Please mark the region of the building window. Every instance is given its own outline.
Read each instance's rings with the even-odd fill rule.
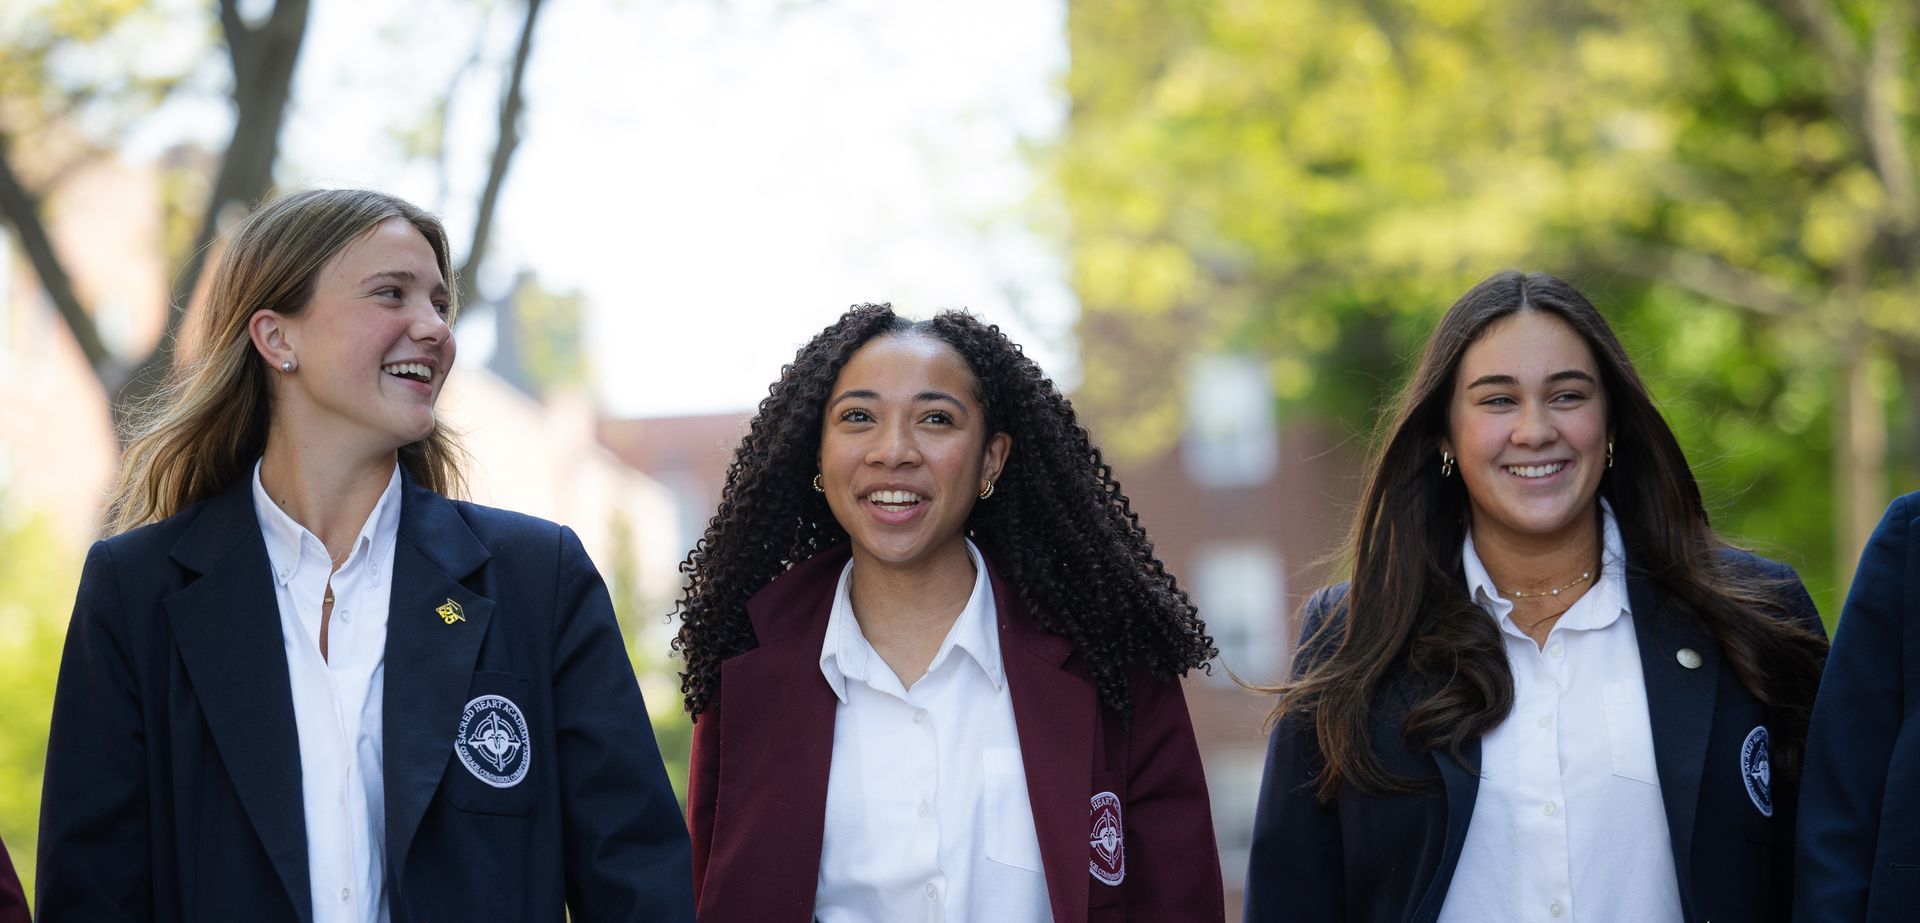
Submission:
[[[1264,772],[1264,750],[1226,750],[1207,753],[1205,768],[1224,884],[1228,892],[1240,892],[1244,890],[1260,787]]]
[[[1189,477],[1203,488],[1249,487],[1264,484],[1274,476],[1279,462],[1279,441],[1274,415],[1272,390],[1263,362],[1246,355],[1217,355],[1199,358],[1189,370],[1183,456]]]
[[[1242,680],[1266,684],[1279,680],[1289,641],[1286,631],[1286,579],[1281,554],[1263,541],[1207,543],[1197,547],[1192,571],[1193,599],[1221,653],[1220,662]],[[1220,681],[1231,682],[1223,670],[1217,674]]]

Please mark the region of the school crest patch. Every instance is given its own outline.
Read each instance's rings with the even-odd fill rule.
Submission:
[[[1125,861],[1122,807],[1118,797],[1109,791],[1093,794],[1090,804],[1090,873],[1096,879],[1109,886],[1119,886],[1125,878]]]
[[[467,770],[483,783],[496,788],[510,788],[520,783],[526,776],[530,763],[531,752],[528,726],[520,709],[506,697],[495,695],[484,695],[472,699],[464,708],[454,743],[456,754]]]
[[[1747,736],[1741,749],[1741,770],[1747,792],[1756,809],[1764,816],[1770,817],[1774,814],[1771,796],[1771,774],[1769,744],[1769,735],[1765,726],[1757,726]]]

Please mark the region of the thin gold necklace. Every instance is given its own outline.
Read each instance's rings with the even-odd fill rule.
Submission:
[[[1591,578],[1595,570],[1590,569],[1582,572],[1579,576],[1558,587],[1546,590],[1529,593],[1509,590],[1499,590],[1503,595],[1509,599],[1513,600],[1546,597],[1557,597],[1564,591]]]

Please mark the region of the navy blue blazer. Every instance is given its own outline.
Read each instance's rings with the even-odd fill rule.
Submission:
[[[393,573],[383,695],[387,887],[393,923],[489,920],[561,922],[568,906],[576,920],[692,920],[690,849],[604,585],[572,531],[538,519],[447,499],[405,478]],[[88,554],[57,684],[44,788],[36,892],[40,921],[121,921],[228,921],[312,923],[296,728],[276,596],[248,481],[163,521],[98,543]],[[526,772],[517,784],[497,789],[456,760],[454,741],[468,702],[488,693],[514,702],[525,721]],[[464,620],[441,616],[450,601]]]
[[[1796,898],[1796,921],[1904,921],[1914,919],[1920,908],[1920,540],[1920,492],[1894,500],[1867,545],[1842,612],[1810,727],[1802,794]]]
[[[1407,777],[1437,779],[1438,784],[1404,795],[1361,794],[1345,788],[1330,806],[1317,802],[1313,779],[1322,762],[1313,727],[1293,718],[1275,724],[1257,810],[1247,881],[1245,919],[1251,923],[1282,921],[1432,921],[1438,918],[1461,852],[1478,791],[1479,741],[1464,747],[1464,764],[1450,754],[1410,748],[1398,732],[1415,691],[1403,683],[1390,686],[1377,701],[1372,744],[1388,768]],[[1784,921],[1789,904],[1795,795],[1775,777],[1772,788],[1773,817],[1763,816],[1746,790],[1741,747],[1753,727],[1768,724],[1766,710],[1743,686],[1710,634],[1682,616],[1650,579],[1629,570],[1628,590],[1649,704],[1656,763],[1687,921]],[[1790,567],[1742,554],[1758,570],[1792,588],[1788,601],[1807,629],[1822,631],[1816,608]],[[1329,618],[1342,618],[1345,583],[1316,593],[1306,607],[1303,640]],[[1677,659],[1682,647],[1698,653],[1700,664],[1689,669]]]

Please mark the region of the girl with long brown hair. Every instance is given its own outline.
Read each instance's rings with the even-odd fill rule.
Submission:
[[[421,919],[600,920],[692,919],[688,844],[603,582],[568,528],[457,500],[459,451],[434,410],[455,358],[453,276],[446,236],[438,220],[402,200],[367,190],[325,190],[288,195],[261,206],[232,235],[200,313],[199,356],[179,372],[129,443],[111,506],[111,532],[87,557],[56,689],[41,818],[37,910],[41,921],[279,921],[283,923],[405,923]]]
[[[1482,281],[1451,307],[1430,339],[1371,467],[1349,543],[1352,579],[1310,599],[1293,679],[1279,691],[1248,876],[1248,920],[1785,920],[1789,909],[1795,792],[1805,732],[1826,646],[1813,604],[1791,569],[1735,549],[1714,532],[1684,455],[1618,340],[1588,299],[1556,277],[1505,272]]]

